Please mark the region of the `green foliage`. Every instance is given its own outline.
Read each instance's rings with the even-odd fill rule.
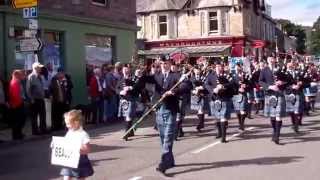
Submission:
[[[282,19],[278,19],[280,20],[276,20],[282,25],[283,30],[285,31],[288,36],[292,36],[296,37],[297,49],[296,49],[299,54],[304,54],[306,50],[306,44],[305,46],[306,40],[306,34],[302,27],[299,25],[297,25],[288,20]]]
[[[312,54],[314,54],[318,56],[320,56],[320,15],[315,23],[314,22],[313,29],[311,35],[311,50]]]

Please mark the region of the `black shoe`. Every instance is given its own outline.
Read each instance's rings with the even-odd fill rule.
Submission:
[[[166,170],[163,169],[159,167],[157,167],[156,170],[157,171],[164,175],[166,175],[165,172]]]
[[[184,132],[180,132],[179,137],[184,137]]]
[[[224,138],[222,138],[221,141],[221,143],[228,143],[228,141]]]

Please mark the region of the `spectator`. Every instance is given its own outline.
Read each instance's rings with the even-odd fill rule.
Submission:
[[[8,119],[6,119],[7,111],[6,101],[5,88],[3,81],[0,78],[0,121],[4,122]]]
[[[107,121],[113,121],[116,119],[118,112],[118,106],[117,101],[118,101],[116,92],[117,80],[113,73],[113,68],[114,67],[110,66],[106,68],[106,72],[104,80],[104,93],[105,101],[104,105],[105,113],[105,117]]]
[[[103,107],[102,90],[103,92],[102,82],[101,75],[102,77],[101,70],[102,69],[97,68],[95,69],[94,70],[94,75],[90,78],[89,89],[89,93],[91,101],[92,111],[92,123],[98,123],[103,121]]]
[[[67,95],[66,99],[67,97],[67,105],[68,105],[67,109],[70,110],[70,107],[72,103],[73,98],[72,93],[73,85],[71,75],[65,73],[65,75],[67,82],[66,97]]]
[[[22,130],[24,126],[25,122],[25,118],[24,101],[25,97],[23,92],[23,88],[21,82],[23,78],[23,72],[20,70],[14,70],[13,75],[12,73],[12,78],[9,85],[9,97],[10,117],[10,124],[12,128],[12,138],[15,140],[23,139],[24,137]]]
[[[52,78],[50,88],[50,92],[52,99],[51,105],[52,109],[51,114],[52,126],[52,130],[54,131],[62,129],[63,125],[63,114],[68,111],[69,101],[67,94],[69,85],[68,86],[68,81],[62,69],[59,69],[57,74]]]
[[[41,76],[41,68],[44,66],[39,63],[40,62],[36,62],[32,65],[33,71],[28,77],[26,86],[28,96],[31,102],[32,122],[32,134],[34,135],[38,135],[47,133],[46,118],[45,100],[44,102],[45,94],[45,92],[43,83],[43,79]],[[38,126],[38,121],[37,123],[38,115],[40,118],[40,126]]]

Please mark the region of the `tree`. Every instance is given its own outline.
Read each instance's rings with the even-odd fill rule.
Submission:
[[[288,20],[284,19],[280,19],[276,21],[281,24],[281,25],[283,29],[288,36],[292,36],[296,37],[296,39],[297,49],[296,49],[299,54],[304,54],[306,51],[306,34],[302,27],[299,25],[297,25]]]
[[[320,15],[315,23],[314,22],[313,29],[311,35],[311,50],[312,54],[314,54],[318,56],[320,56]]]

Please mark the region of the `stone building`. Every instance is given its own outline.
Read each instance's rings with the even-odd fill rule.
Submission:
[[[217,1],[209,0],[137,0],[137,25],[141,27],[137,37],[145,40],[145,49],[139,53],[149,58],[153,58],[161,54],[168,54],[174,57],[181,58],[182,53],[192,58],[198,58],[202,56],[230,56],[239,57],[249,55],[260,56],[265,54],[268,50],[273,48],[275,39],[275,28],[276,24],[271,17],[271,6],[265,4],[264,0],[221,0]]]

